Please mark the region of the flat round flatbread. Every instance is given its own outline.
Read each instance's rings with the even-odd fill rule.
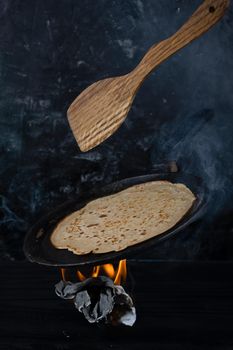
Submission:
[[[59,223],[51,235],[51,241],[54,246],[59,249],[67,249],[78,255],[86,254],[91,252],[96,254],[122,250],[128,247],[144,241],[165,232],[179,222],[192,206],[195,199],[194,195],[184,184],[176,184],[166,181],[154,181],[136,185],[114,194],[91,201],[84,207],[68,216]]]

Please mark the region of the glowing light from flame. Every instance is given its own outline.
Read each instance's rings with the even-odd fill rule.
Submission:
[[[98,277],[100,268],[100,266],[96,266],[93,268],[92,275],[90,276],[94,277]]]
[[[126,281],[127,271],[126,263],[126,259],[122,260],[120,260],[117,270],[114,269],[113,265],[108,263],[109,264],[99,265],[94,267],[91,274],[91,277],[97,277],[100,275],[100,271],[104,271],[105,276],[106,275],[113,280],[115,284],[121,284],[121,283]],[[84,281],[87,277],[82,273],[79,271],[77,271],[77,276],[80,281]]]
[[[77,276],[80,281],[83,281],[87,278],[78,270],[77,271]]]
[[[111,264],[105,264],[103,265],[102,266],[103,270],[105,271],[106,275],[112,279],[113,279],[115,275],[115,271],[113,265]]]
[[[91,277],[98,277],[100,274],[105,275],[112,279],[115,282],[113,283],[119,285],[122,283],[126,281],[127,271],[126,263],[126,259],[122,260],[120,260],[117,269],[115,269],[113,265],[109,263],[107,264],[94,266],[92,270],[91,275],[86,277],[81,271],[77,270],[76,274],[79,281],[84,281],[86,278]],[[62,268],[61,269],[61,275],[63,280],[66,281],[66,269]]]
[[[126,263],[126,259],[123,260],[120,260],[118,267],[118,269],[114,280],[114,284],[120,285],[123,279],[123,283],[124,282],[126,281],[127,271]]]
[[[61,276],[63,281],[66,281],[65,275],[66,269],[65,268],[61,268]]]

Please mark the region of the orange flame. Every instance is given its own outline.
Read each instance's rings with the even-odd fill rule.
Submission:
[[[77,276],[80,281],[83,281],[87,278],[78,270],[77,271]]]
[[[112,264],[108,263],[108,264],[99,265],[94,267],[91,274],[91,277],[98,277],[100,274],[100,272],[104,272],[104,275],[106,275],[113,280],[115,284],[121,284],[121,282],[125,282],[126,281],[127,271],[126,263],[126,259],[119,261],[118,268],[115,270]],[[86,279],[86,277],[79,271],[77,271],[77,277],[82,281]]]
[[[61,276],[63,281],[66,281],[65,275],[66,269],[65,268],[61,268]]]
[[[100,266],[96,266],[93,268],[92,275],[90,276],[94,277],[98,277],[100,269]]]
[[[115,271],[113,265],[111,264],[105,264],[103,265],[102,266],[103,270],[105,271],[106,275],[112,279],[113,279],[115,275]]]
[[[91,277],[98,277],[100,274],[105,275],[112,279],[114,282],[114,284],[120,285],[121,283],[126,281],[127,271],[126,263],[126,259],[122,260],[120,260],[117,269],[115,269],[113,265],[109,263],[107,264],[100,265],[94,266],[92,270],[91,275],[86,277],[81,271],[77,270],[77,277],[80,281],[84,281],[86,278]],[[62,278],[66,282],[66,278],[65,274],[66,270],[63,268],[61,268],[61,272]]]
[[[120,285],[121,283],[121,281],[122,279],[124,283],[126,281],[127,271],[126,263],[126,259],[122,260],[120,260],[118,267],[118,269],[114,280],[114,284]]]

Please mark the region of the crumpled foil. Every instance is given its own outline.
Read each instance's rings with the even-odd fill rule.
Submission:
[[[104,321],[113,325],[123,324],[131,327],[136,322],[136,311],[131,298],[125,291],[123,287],[119,285],[115,285],[111,279],[105,276],[94,277],[88,278],[81,282],[73,283],[69,281],[61,281],[55,285],[55,291],[57,295],[63,299],[69,299],[73,301],[74,305],[85,317],[90,323]]]

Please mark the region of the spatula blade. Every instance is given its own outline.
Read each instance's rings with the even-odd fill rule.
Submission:
[[[126,117],[132,103],[133,97],[133,92],[129,82],[126,76],[117,77],[101,80],[93,84],[83,91],[74,101],[70,106],[67,113],[69,123],[81,151],[88,151],[102,142],[115,132],[122,123]]]

